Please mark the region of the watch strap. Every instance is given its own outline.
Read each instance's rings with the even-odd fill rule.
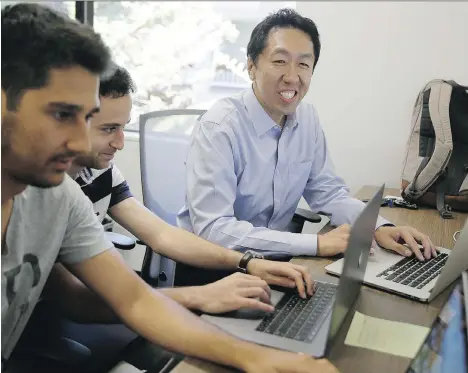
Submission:
[[[237,269],[238,271],[243,273],[247,273],[247,267],[250,260],[255,259],[263,259],[263,255],[256,253],[252,251],[249,250],[245,252],[238,265]]]

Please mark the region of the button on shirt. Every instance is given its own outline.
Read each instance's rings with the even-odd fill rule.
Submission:
[[[186,165],[187,192],[185,205],[179,213],[177,221],[179,226],[217,244],[231,249],[250,248],[260,251],[276,251],[287,252],[293,255],[317,255],[317,235],[286,232],[301,197],[305,199],[312,211],[322,211],[331,215],[331,224],[338,225],[353,222],[364,206],[362,202],[349,196],[349,190],[342,179],[336,175],[327,147],[326,140],[313,104],[300,103],[294,115],[289,115],[283,128],[275,123],[257,100],[252,87],[234,96],[220,100],[201,117],[193,132]],[[389,223],[379,217],[377,226]]]

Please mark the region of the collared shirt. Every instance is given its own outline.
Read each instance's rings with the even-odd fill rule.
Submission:
[[[219,101],[201,117],[193,132],[186,163],[186,201],[177,218],[179,226],[221,246],[234,249],[251,248],[260,251],[276,251],[287,252],[293,255],[317,255],[317,236],[312,234],[299,234],[286,231],[302,195],[313,211],[331,214],[331,223],[335,225],[352,224],[365,205],[361,202],[349,196],[349,191],[342,178],[336,175],[327,147],[326,140],[313,105],[301,102],[294,115],[289,115],[283,128],[277,126],[258,101],[251,87],[239,94]],[[380,217],[376,226],[389,223]]]

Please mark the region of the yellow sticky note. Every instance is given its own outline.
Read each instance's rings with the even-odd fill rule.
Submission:
[[[357,347],[365,348],[389,354],[412,358],[416,355],[425,338],[429,332],[429,328],[400,322],[396,322],[363,315],[363,313],[355,312],[352,322],[345,340],[345,344]]]

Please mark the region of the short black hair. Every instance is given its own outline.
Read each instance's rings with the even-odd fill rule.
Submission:
[[[315,58],[314,67],[317,63],[319,58],[321,46],[319,33],[315,23],[310,19],[302,16],[293,9],[284,8],[279,10],[276,12],[269,15],[255,27],[252,32],[250,40],[247,47],[247,56],[251,58],[254,63],[256,63],[259,56],[264,50],[266,47],[269,34],[272,29],[287,28],[292,28],[300,30],[309,35],[313,44]]]
[[[107,69],[110,58],[110,51],[99,36],[91,27],[74,20],[66,15],[47,6],[33,3],[22,3],[3,7],[1,14],[1,50],[2,54],[1,65],[1,85],[7,96],[9,110],[15,110],[24,91],[30,89],[38,89],[45,86],[48,82],[50,70],[54,68],[66,68],[76,66],[81,66],[93,74],[100,75]]]
[[[117,98],[125,96],[135,92],[136,88],[134,83],[129,72],[124,68],[112,62],[107,72],[107,73],[102,76],[100,82],[100,87],[99,92],[101,97]]]

